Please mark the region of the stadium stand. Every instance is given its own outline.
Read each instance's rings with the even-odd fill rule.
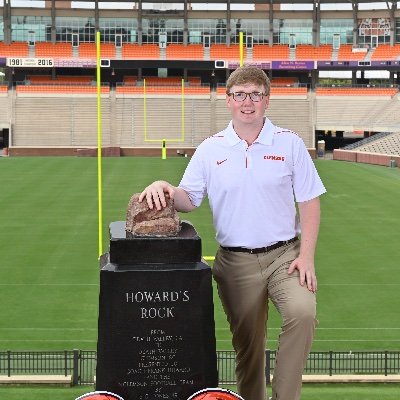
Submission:
[[[4,42],[0,42],[0,56],[7,57],[15,57],[13,56],[22,57],[28,57],[29,55],[29,50],[28,43],[26,42],[13,42],[10,44],[5,44]]]
[[[200,44],[193,44],[186,46],[181,45],[183,44],[169,44],[166,49],[166,59],[173,59],[177,60],[179,59],[204,60],[204,47]]]
[[[17,85],[16,88],[17,97],[26,93],[49,94],[62,94],[66,95],[77,94],[97,94],[97,87],[92,85],[78,84],[39,84],[35,85]],[[110,90],[109,86],[101,86],[101,94],[109,94]]]
[[[391,132],[380,132],[371,136],[367,137],[361,140],[347,145],[343,147],[342,146],[342,150],[352,150],[365,145],[371,142],[392,134]]]
[[[36,146],[51,147],[70,146],[74,147],[97,146],[97,104],[93,98],[69,96],[35,97],[30,96],[22,97],[17,97],[15,103],[14,146]],[[107,97],[102,99],[102,113],[104,117],[102,126],[104,146],[111,146],[110,113],[110,102]],[[35,118],[26,118],[30,115],[35,115]]]
[[[391,46],[387,44],[380,44],[379,46],[375,48],[371,56],[371,60],[394,60],[400,57],[400,45],[398,44]]]
[[[162,85],[160,86],[150,86],[146,87],[146,94],[176,95],[182,95],[182,90],[181,86],[174,86]],[[210,90],[209,86],[198,86],[194,87],[188,87],[184,88],[184,95],[210,95]],[[144,88],[139,86],[117,86],[116,90],[116,94],[144,94]]]
[[[125,59],[160,59],[160,50],[158,45],[154,44],[146,44],[142,45],[126,43],[122,47],[122,57]]]
[[[289,60],[289,47],[286,45],[276,45],[272,46],[255,44],[253,48],[253,60]]]
[[[271,80],[271,87],[274,86],[294,86],[298,84],[298,78],[296,77],[273,77]]]
[[[319,96],[388,96],[393,97],[399,92],[398,88],[376,87],[317,87],[316,90],[316,95]]]
[[[364,59],[367,53],[366,51],[354,51],[352,45],[351,45],[344,44],[339,47],[337,58],[339,61],[362,60]]]
[[[96,59],[96,47],[95,43],[81,43],[79,46],[79,57],[84,58]],[[100,57],[103,58],[107,58],[111,59],[116,58],[116,56],[115,45],[110,43],[102,43],[100,47]]]
[[[239,51],[239,45],[235,45],[227,46],[224,44],[213,44],[210,48],[210,59],[213,60],[236,60],[238,59]],[[243,57],[246,58],[246,48],[244,48],[243,51]]]
[[[307,97],[308,91],[306,87],[278,87],[272,86],[271,89],[271,96],[281,96],[285,95],[292,96],[302,96],[305,98]]]
[[[126,84],[136,84],[136,83],[138,79],[138,77],[137,76],[133,76],[125,75],[123,78],[123,83]]]
[[[394,133],[390,133],[374,138],[378,135],[373,135],[371,140],[366,143],[360,143],[355,149],[362,152],[368,152],[382,154],[391,154],[395,155],[400,156],[400,132],[396,132]]]
[[[354,96],[316,96],[315,119],[316,129],[321,130],[327,129],[331,130],[350,131],[358,130],[379,132],[382,131],[389,131],[394,132],[398,130],[400,119],[399,113],[394,111],[399,108],[399,103],[398,96],[393,97],[387,96],[357,96],[356,101]]]
[[[315,47],[311,45],[298,45],[296,48],[296,60],[317,60],[315,61],[324,60],[332,60],[332,45],[322,45],[318,47]]]
[[[73,56],[72,45],[71,43],[67,43],[59,42],[61,43],[40,42],[35,43],[35,57],[65,57],[70,58]]]
[[[60,75],[53,78],[52,76],[48,75],[26,75],[26,81],[35,84],[56,84],[65,83],[78,84],[76,83],[83,84],[88,84],[95,80],[95,78],[91,76],[87,75],[74,76],[64,75]]]
[[[272,10],[270,28],[256,29],[266,17],[265,12],[256,8],[250,22],[245,11],[231,11],[228,5],[227,10],[205,15],[194,10],[187,13],[161,13],[166,22],[167,42],[165,48],[159,46],[157,29],[163,28],[148,24],[146,11],[142,25],[134,25],[139,21],[140,10],[134,8],[130,35],[124,26],[124,19],[115,11],[93,15],[93,27],[101,26],[101,58],[111,59],[111,65],[102,69],[102,79],[106,85],[102,90],[102,98],[110,104],[109,120],[105,119],[106,124],[115,124],[114,111],[124,102],[135,104],[127,118],[131,124],[139,119],[138,108],[143,101],[143,78],[146,79],[146,90],[150,107],[160,107],[158,101],[180,104],[182,92],[182,76],[185,76],[184,89],[185,99],[193,105],[201,101],[211,109],[210,122],[201,134],[196,132],[191,143],[198,143],[205,137],[224,127],[229,117],[225,109],[225,82],[230,70],[238,65],[240,51],[238,43],[241,17],[245,35],[252,31],[253,44],[245,37],[245,45],[254,44],[243,51],[244,61],[261,65],[273,77],[271,83],[271,100],[267,115],[282,125],[287,126],[286,119],[310,147],[315,147],[316,130],[382,131],[394,132],[400,125],[398,78],[396,66],[400,60],[400,43],[388,44],[398,41],[399,27],[389,33],[380,27],[374,42],[368,32],[369,26],[386,24],[388,19],[369,11],[353,13],[353,22],[347,12],[334,13],[327,10],[320,10],[321,16],[307,10],[300,14],[286,13],[280,8]],[[3,13],[3,40],[12,44],[0,43],[0,57],[26,57],[30,60],[36,57],[54,58],[54,69],[29,69],[4,67],[6,75],[0,78],[11,82],[0,86],[1,105],[6,111],[3,126],[12,128],[12,141],[18,141],[22,131],[13,127],[14,119],[18,120],[16,103],[31,100],[34,115],[40,119],[42,115],[33,103],[38,99],[44,100],[48,98],[70,102],[93,98],[97,94],[96,79],[94,72],[96,53],[93,32],[82,21],[89,13],[84,9],[55,9],[56,18],[48,20],[52,30],[33,32],[26,24],[25,16],[30,20],[38,14],[38,10],[16,6],[23,18],[16,21],[18,29],[11,28],[11,14]],[[341,87],[318,87],[318,68],[332,71],[337,67],[342,71],[353,73],[347,84],[340,83]],[[373,81],[363,73],[378,69],[378,63],[369,65],[370,60],[382,61],[379,65],[389,65],[390,74],[387,86]],[[225,20],[230,19],[230,33],[223,29],[209,27],[209,20],[217,22],[221,14]],[[75,16],[79,26],[75,38],[64,35]],[[126,125],[120,124],[129,132],[119,132],[127,144],[140,143],[140,139],[132,138]],[[197,117],[195,110],[189,110],[185,104],[187,126],[192,125]],[[280,112],[302,114],[300,121],[293,121]],[[106,28],[101,24],[107,13],[115,15]],[[335,41],[336,23],[342,28],[339,43]],[[69,146],[86,146],[84,137],[81,142],[69,140]],[[119,146],[119,139],[112,134],[109,144]],[[214,64],[214,60],[224,60],[224,66]],[[365,24],[363,29],[354,30],[356,24]],[[211,47],[204,47],[208,36]],[[43,116],[42,123],[44,129],[47,122]],[[134,133],[143,136],[139,128]],[[26,41],[15,41],[18,36]],[[154,146],[143,142],[141,146]]]

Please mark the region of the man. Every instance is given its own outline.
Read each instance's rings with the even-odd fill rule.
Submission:
[[[312,343],[316,322],[316,299],[317,281],[314,265],[314,256],[319,228],[320,214],[319,196],[326,191],[303,142],[293,131],[274,126],[264,115],[269,103],[270,82],[265,73],[258,68],[246,66],[233,71],[228,80],[226,103],[232,114],[232,120],[226,129],[207,139],[199,146],[190,161],[179,186],[175,187],[164,181],[157,181],[148,186],[141,194],[139,201],[146,200],[150,208],[165,208],[165,193],[173,198],[177,211],[188,212],[199,206],[204,197],[208,196],[216,232],[216,238],[220,245],[215,258],[213,273],[233,337],[232,341],[236,354],[236,375],[239,394],[246,400],[264,400],[266,395],[265,373],[265,336],[268,311],[268,299],[272,301],[282,317],[282,329],[279,339],[272,388],[272,400],[300,400],[302,374]],[[299,221],[296,214],[296,201],[299,209]],[[301,225],[301,242],[298,237]]]

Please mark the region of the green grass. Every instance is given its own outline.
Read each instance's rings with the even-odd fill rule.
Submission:
[[[31,350],[96,349],[99,266],[98,255],[97,164],[95,158],[0,158],[0,350]],[[313,347],[314,351],[400,350],[400,295],[399,241],[400,223],[399,207],[400,189],[400,170],[363,164],[317,160],[316,165],[329,193],[321,197],[322,221],[316,261],[319,282],[318,299],[318,318],[320,322]],[[108,250],[108,223],[124,219],[129,198],[155,179],[166,179],[177,185],[188,160],[183,158],[133,158],[107,158],[103,160],[103,250]],[[305,385],[302,398],[307,400],[320,399],[322,392],[324,400],[337,399],[398,399],[396,385]],[[69,389],[53,388],[0,387],[0,398],[36,400],[57,399],[72,399],[91,389],[83,387]],[[209,209],[206,201],[197,211],[181,216],[193,223],[201,236],[204,255],[214,255],[217,247]],[[218,349],[231,349],[230,334],[218,297],[214,294],[217,341]],[[278,315],[271,306],[268,348],[275,349],[280,324]]]
[[[399,400],[399,389],[398,384],[304,384],[302,392],[302,400],[377,400]],[[0,387],[0,398],[10,400],[73,400],[82,395],[94,391],[93,387],[79,387],[67,388],[45,387],[27,387],[14,387],[10,388],[4,387]],[[236,387],[230,387],[231,390],[235,391]]]
[[[65,157],[28,158],[0,158],[0,252],[1,256],[0,271],[0,348],[15,350],[95,349],[97,332],[98,282],[98,240],[97,163],[95,158],[71,158]],[[318,302],[318,317],[320,322],[313,350],[396,350],[400,348],[398,311],[400,307],[399,231],[400,221],[398,202],[400,191],[400,170],[370,165],[318,160],[317,168],[329,192],[322,196],[322,221],[316,260],[319,281]],[[108,250],[108,223],[124,219],[129,198],[155,179],[166,179],[177,185],[188,161],[184,158],[105,158],[103,164],[103,251]],[[202,238],[203,255],[214,255],[217,246],[208,205],[205,201],[200,208],[191,214],[182,214],[182,218],[192,222]],[[218,344],[219,349],[231,349],[229,331],[217,295],[215,295],[215,314]],[[277,313],[271,310],[268,347],[275,349],[280,324]]]

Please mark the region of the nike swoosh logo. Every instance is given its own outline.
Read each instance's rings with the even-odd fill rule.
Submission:
[[[220,165],[226,161],[228,160],[226,158],[225,160],[217,161],[217,165]]]

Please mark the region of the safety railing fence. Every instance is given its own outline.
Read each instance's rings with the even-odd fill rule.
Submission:
[[[64,351],[0,351],[0,375],[10,376],[19,375],[71,375],[73,384],[78,385],[93,384],[95,376],[97,357],[96,351],[82,350],[66,350]],[[339,352],[329,351],[327,352],[311,352],[308,358],[304,373],[316,375],[333,375],[350,374],[355,375],[359,374],[366,375],[370,374],[377,375],[400,375],[400,351],[378,351],[374,352],[358,351]],[[217,355],[219,378],[219,384],[235,384],[235,353],[231,350],[218,350]],[[275,365],[276,351],[266,350],[266,376],[268,381],[273,373]]]

